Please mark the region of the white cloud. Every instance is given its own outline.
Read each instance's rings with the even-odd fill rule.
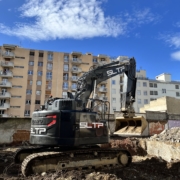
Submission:
[[[166,34],[161,36],[161,37],[165,42],[169,44],[170,47],[180,48],[180,33],[174,33],[172,34]]]
[[[172,52],[171,57],[174,59],[180,61],[180,51],[177,51],[173,53]]]
[[[133,23],[139,26],[143,24],[149,23],[155,21],[155,16],[151,13],[149,9],[145,9],[141,11],[137,11],[133,14],[123,14],[118,17],[105,17],[101,4],[102,0],[38,0],[26,0],[26,3],[20,7],[21,16],[22,20],[28,20],[29,23],[16,23],[15,27],[8,27],[0,23],[0,32],[9,35],[32,39],[33,41],[44,40],[70,38],[78,39],[95,37],[102,36],[111,36],[116,37],[116,36],[125,34],[128,30],[128,25]]]

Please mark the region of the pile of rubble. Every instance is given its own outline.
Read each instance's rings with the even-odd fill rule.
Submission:
[[[168,130],[165,130],[159,134],[156,134],[150,137],[149,139],[152,140],[161,141],[165,142],[166,141],[174,143],[179,143],[180,141],[180,127],[175,127]]]

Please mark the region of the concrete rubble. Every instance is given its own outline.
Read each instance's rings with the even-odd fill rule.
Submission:
[[[165,130],[159,134],[156,134],[150,137],[150,140],[163,141],[163,142],[166,141],[174,143],[174,142],[177,143],[175,142],[179,143],[180,141],[180,129],[179,127],[175,127],[168,130]]]
[[[146,150],[147,154],[159,157],[163,159],[168,162],[171,162],[180,161],[180,129],[179,127],[175,127],[168,130],[164,130],[162,133],[153,135],[153,136],[145,140],[141,140],[141,144],[144,144],[143,148]]]

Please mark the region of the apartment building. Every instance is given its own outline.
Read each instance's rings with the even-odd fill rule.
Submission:
[[[61,52],[46,51],[42,50],[26,49],[15,45],[7,44],[3,44],[0,48],[0,116],[7,117],[20,117],[31,116],[34,110],[39,109],[40,105],[44,103],[51,93],[55,97],[66,97],[68,91],[74,94],[76,90],[77,86],[77,81],[80,76],[85,72],[89,71],[90,67],[94,65],[100,65],[105,64],[110,62],[110,58],[108,56],[100,54],[96,56],[90,53],[83,54],[80,52],[73,52],[69,53]],[[110,100],[110,80],[103,82],[97,86],[97,98],[104,100]]]
[[[171,75],[167,73],[163,73],[155,77],[155,79],[149,79],[146,75],[146,71],[144,70],[137,70],[136,73],[137,80],[136,91],[136,101],[134,105],[135,112],[139,112],[140,108],[154,100],[161,97],[168,96],[180,99],[180,81],[172,81],[171,79]],[[112,113],[115,111],[120,111],[121,103],[121,97],[123,77],[119,77],[117,76],[112,78],[111,83],[111,105],[112,103],[111,112]]]

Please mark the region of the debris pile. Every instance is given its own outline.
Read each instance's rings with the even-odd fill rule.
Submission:
[[[168,130],[165,130],[159,134],[156,134],[150,137],[150,140],[163,141],[163,142],[167,141],[173,143],[179,143],[180,141],[180,127],[175,127]]]

